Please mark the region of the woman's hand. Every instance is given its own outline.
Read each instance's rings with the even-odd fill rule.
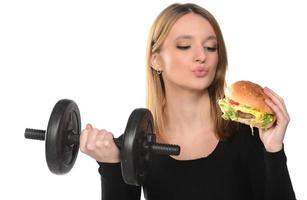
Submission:
[[[92,125],[88,124],[87,123],[86,127],[87,128],[82,131],[80,138],[80,150],[84,153],[95,159],[95,160],[99,162],[112,163],[116,163],[120,162],[120,152],[116,145],[115,144],[113,138],[113,134],[105,130],[98,130],[97,128],[93,128]]]
[[[276,122],[271,128],[264,130],[266,129],[259,129],[260,137],[265,147],[268,152],[276,152],[280,151],[283,147],[283,141],[288,124],[290,120],[290,118],[286,108],[286,106],[283,99],[269,88],[265,87],[264,90],[265,94],[267,94],[270,99],[266,99],[265,101],[269,107],[271,107],[274,112],[275,112],[276,116]]]

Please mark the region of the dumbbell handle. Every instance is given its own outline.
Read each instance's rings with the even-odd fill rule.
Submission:
[[[79,134],[75,134],[72,133],[68,134],[68,144],[79,144],[80,140],[80,136]],[[114,142],[119,149],[121,149],[122,138],[122,134],[119,138],[113,138]]]
[[[45,130],[34,129],[26,128],[25,131],[25,138],[29,139],[40,140],[45,140],[45,136],[46,132]],[[80,136],[79,134],[75,134],[72,132],[67,134],[67,143],[68,145],[75,144],[79,144],[80,140]],[[122,137],[121,135],[119,138],[114,138],[114,142],[117,146],[119,148],[121,147]]]
[[[154,154],[165,155],[179,155],[180,151],[180,147],[178,145],[166,144],[155,143],[150,146],[150,151],[154,153]]]
[[[26,128],[25,131],[25,135],[24,135],[26,139],[42,140],[45,140],[45,132],[47,131],[43,130],[35,129]]]
[[[149,148],[150,151],[155,154],[166,155],[179,155],[180,151],[180,147],[177,145],[165,144],[161,144],[153,142],[149,142],[149,145],[145,144],[144,148]],[[45,140],[45,136],[46,132],[45,130],[41,130],[35,129],[26,128],[25,131],[25,138],[30,139],[41,140]],[[72,132],[68,134],[68,138],[67,139],[68,145],[73,144],[79,144],[80,139],[80,135],[79,134],[75,134]],[[119,149],[121,149],[123,137],[123,133],[119,138],[114,138],[114,142]]]

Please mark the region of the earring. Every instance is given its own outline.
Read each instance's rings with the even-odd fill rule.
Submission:
[[[162,73],[162,71],[158,69],[157,72],[158,75],[161,75]]]

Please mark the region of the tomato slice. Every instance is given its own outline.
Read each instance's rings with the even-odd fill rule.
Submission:
[[[229,103],[232,105],[237,105],[238,107],[239,103],[233,100],[229,99]]]

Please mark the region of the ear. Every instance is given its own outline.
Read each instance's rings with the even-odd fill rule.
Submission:
[[[158,70],[162,71],[160,70],[162,70],[161,67],[160,57],[159,53],[153,53],[151,56],[150,60],[151,66],[153,69],[157,71]]]

